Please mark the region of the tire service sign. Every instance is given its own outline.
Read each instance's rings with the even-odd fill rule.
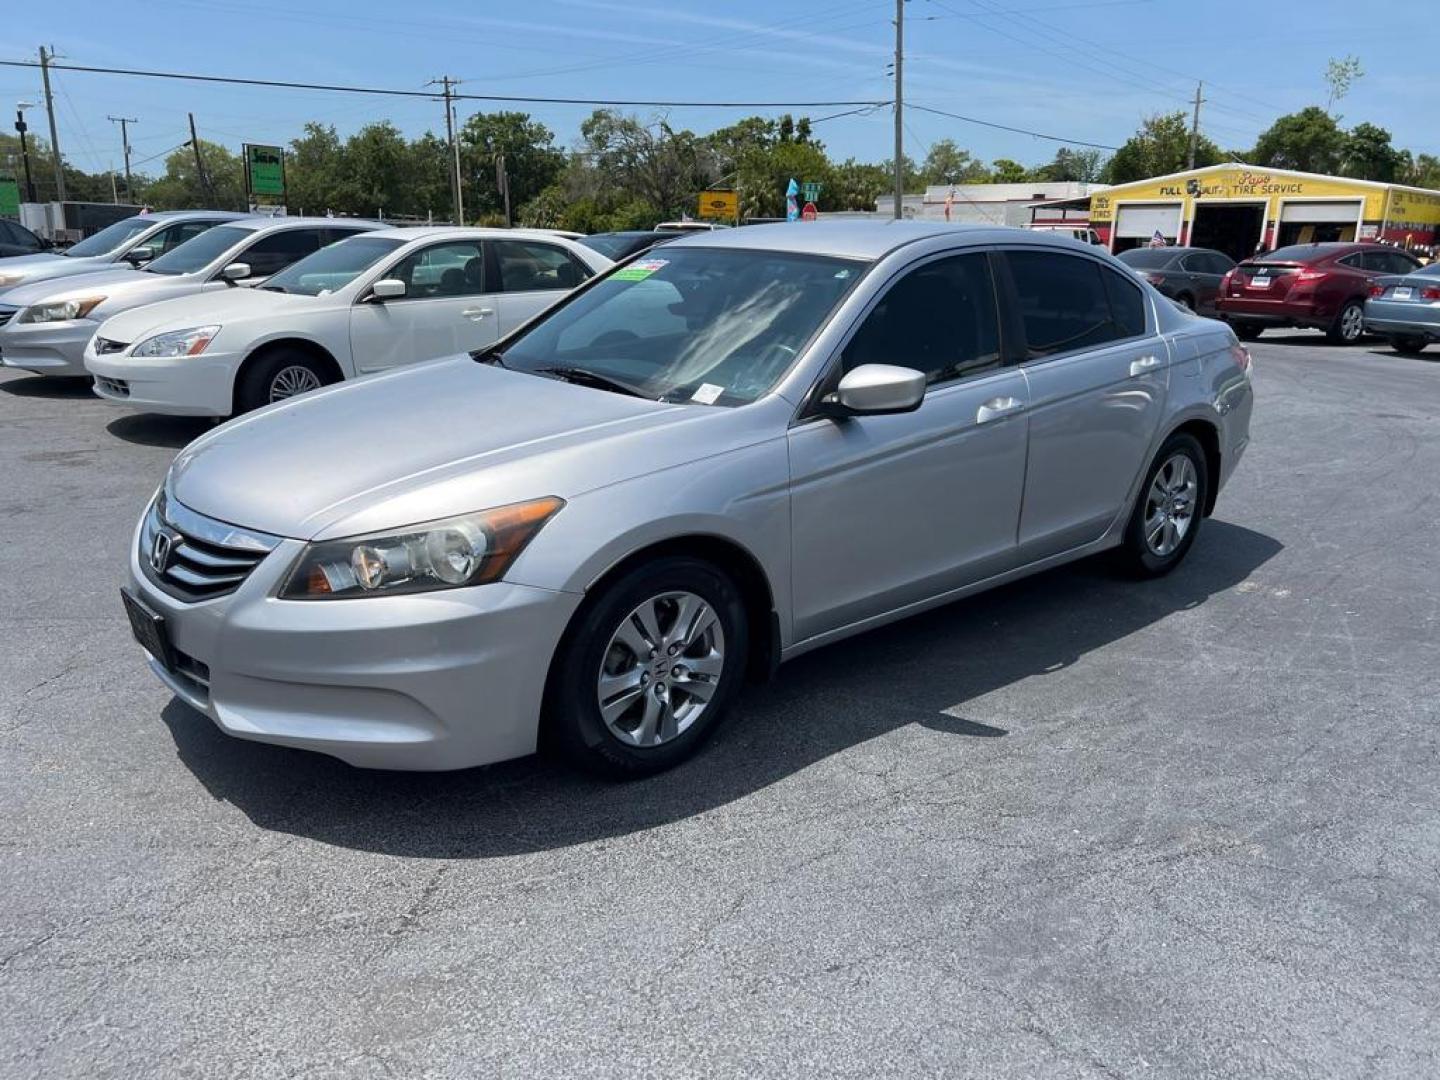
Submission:
[[[283,147],[251,144],[244,144],[246,191],[251,196],[267,196],[284,199],[285,191],[284,152]]]

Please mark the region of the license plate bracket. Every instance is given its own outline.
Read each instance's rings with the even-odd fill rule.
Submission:
[[[1396,300],[1407,300],[1411,299],[1412,291],[1411,287],[1394,287],[1392,294],[1392,298]]]
[[[134,639],[167,671],[174,671],[174,655],[164,617],[150,608],[127,590],[121,589],[122,600]]]

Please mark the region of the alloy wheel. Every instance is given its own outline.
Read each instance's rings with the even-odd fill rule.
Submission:
[[[603,654],[596,689],[598,706],[607,729],[624,744],[639,747],[655,747],[671,741],[693,726],[706,710],[719,685],[725,663],[725,639],[720,619],[710,604],[694,593],[678,591],[659,594],[638,605],[616,628]]]
[[[1353,304],[1346,307],[1341,316],[1341,337],[1349,343],[1359,339],[1363,331],[1363,309]]]
[[[321,384],[319,376],[309,368],[301,365],[291,365],[281,369],[273,378],[270,385],[269,401],[273,403],[306,392],[320,388]]]
[[[1145,543],[1153,554],[1162,558],[1171,555],[1179,546],[1191,527],[1196,507],[1198,480],[1194,464],[1188,454],[1176,453],[1167,459],[1155,475],[1146,495],[1144,526]]]

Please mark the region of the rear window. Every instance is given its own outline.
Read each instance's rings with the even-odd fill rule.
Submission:
[[[1316,244],[1304,244],[1284,247],[1254,257],[1253,262],[1308,262],[1329,255],[1331,251]]]
[[[1173,251],[1164,249],[1136,248],[1120,253],[1117,257],[1128,266],[1143,269],[1157,269],[1167,267],[1175,256]]]

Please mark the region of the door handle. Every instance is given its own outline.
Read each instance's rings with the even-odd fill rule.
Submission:
[[[1154,355],[1147,355],[1134,360],[1129,366],[1129,376],[1138,377],[1160,366],[1160,359]]]
[[[1020,411],[1024,407],[1024,403],[1019,399],[1014,397],[995,397],[982,404],[977,411],[976,420],[977,424],[983,424]]]
[[[473,321],[480,321],[493,314],[493,309],[487,308],[469,308],[461,311],[460,314],[464,317]]]

